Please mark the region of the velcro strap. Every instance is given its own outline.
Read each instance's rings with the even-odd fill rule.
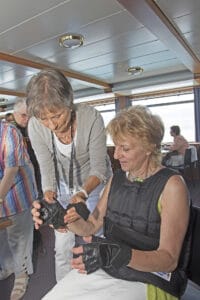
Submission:
[[[74,207],[77,213],[86,221],[88,219],[90,212],[85,203],[81,202],[77,202],[79,203],[72,203],[68,204],[67,209],[67,210],[73,207]]]
[[[91,243],[87,244],[84,244],[83,247],[83,253],[82,258],[83,262],[85,265],[85,269],[87,273],[88,274],[89,274],[97,270],[102,266],[101,257],[99,251],[99,243]]]
[[[127,266],[130,261],[132,255],[132,251],[130,247],[123,244],[119,244],[105,239],[103,239],[99,242],[94,242],[86,244],[83,245],[83,263],[85,264],[85,268],[88,274],[89,273],[93,272],[96,270],[101,267],[104,269],[112,267],[119,268],[123,266]]]
[[[130,261],[132,254],[131,248],[130,247],[123,244],[120,244],[112,242],[108,241],[110,242],[104,242],[100,243],[99,247],[100,249],[100,254],[102,261],[102,263],[105,268],[108,267],[113,266],[117,268],[121,267],[122,266],[126,266]]]

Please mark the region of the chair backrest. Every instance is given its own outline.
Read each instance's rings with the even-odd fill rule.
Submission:
[[[190,166],[192,161],[191,162],[192,152],[191,148],[187,148],[185,151],[184,160],[184,167]]]
[[[199,285],[200,285],[200,251],[199,253],[200,245],[200,207],[192,206],[191,209],[191,215],[190,222],[192,233],[192,241],[191,245],[190,258],[188,268],[188,278],[192,281]]]
[[[192,145],[188,147],[191,149],[191,161],[192,163],[198,161],[198,159],[197,148],[195,146]]]

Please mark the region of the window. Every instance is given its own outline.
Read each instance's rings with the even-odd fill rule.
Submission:
[[[195,131],[194,108],[194,97],[193,93],[187,93],[189,94],[184,94],[169,96],[162,97],[160,98],[144,99],[132,101],[132,105],[144,105],[148,106],[153,113],[158,114],[161,118],[164,124],[165,128],[165,134],[163,140],[164,143],[168,142],[172,142],[173,139],[170,134],[170,128],[172,125],[176,125],[180,126],[181,134],[190,142],[195,141]]]
[[[107,126],[110,120],[114,118],[116,113],[115,112],[115,105],[113,102],[112,104],[108,104],[95,106],[95,108],[99,111],[100,111],[104,121],[105,127]],[[107,137],[107,145],[113,145],[113,143],[110,137],[108,135]]]

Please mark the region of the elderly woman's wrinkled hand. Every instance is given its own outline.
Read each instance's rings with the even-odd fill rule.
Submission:
[[[64,222],[67,224],[69,224],[78,220],[79,218],[80,220],[80,216],[77,212],[75,208],[76,207],[71,207],[71,208],[67,210],[65,215],[64,218]]]
[[[43,222],[40,218],[40,214],[39,210],[41,207],[39,201],[34,201],[32,205],[32,207],[33,207],[31,211],[33,218],[33,219],[35,226],[36,229],[40,229],[39,228],[43,223]]]
[[[73,248],[73,253],[76,257],[77,258],[73,258],[72,261],[71,265],[73,269],[77,269],[79,273],[87,274],[85,273],[87,273],[85,269],[85,265],[83,261],[83,246],[81,246]]]
[[[84,262],[83,261],[83,255],[84,249],[83,251],[83,246],[78,246],[80,247],[74,247],[72,250],[73,253],[76,258],[73,258],[71,264],[71,265],[73,269],[77,269],[79,273],[87,274],[85,273],[87,273]],[[91,243],[92,241],[92,236],[84,236],[86,237],[82,237],[84,242],[87,243]]]
[[[71,196],[70,203],[76,203],[81,202],[85,203],[85,201],[86,199],[81,196],[79,192],[75,193],[72,197]]]

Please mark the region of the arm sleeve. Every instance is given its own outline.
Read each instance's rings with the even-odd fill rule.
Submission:
[[[14,127],[9,126],[11,127],[8,127],[4,142],[4,152],[3,150],[4,156],[4,162],[5,168],[9,168],[23,166],[25,165],[25,159],[29,159],[28,154],[25,148],[25,146],[23,142],[23,138],[20,132]]]
[[[90,167],[90,171],[89,175],[92,176],[92,175],[97,176],[100,180],[102,182],[106,182],[108,178],[109,159],[108,158],[106,144],[106,136],[104,122],[102,117],[98,111],[95,111],[95,116],[91,129],[89,141],[89,145]]]
[[[55,191],[56,191],[56,186],[55,171],[53,159],[52,148],[51,134],[49,130],[41,124],[35,118],[31,118],[29,121],[28,128],[28,132],[32,147],[33,147],[35,154],[39,164],[41,175],[42,183],[42,187],[44,192],[48,190]]]

